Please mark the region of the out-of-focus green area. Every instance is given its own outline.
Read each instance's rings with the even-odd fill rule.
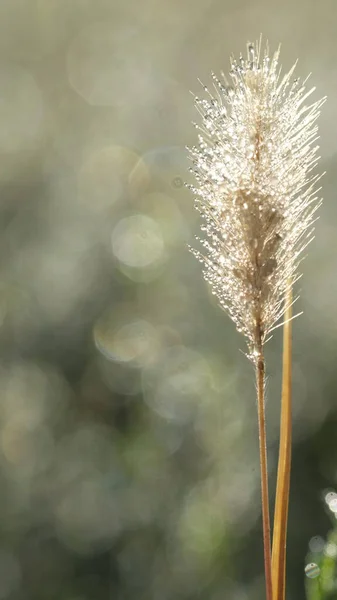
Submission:
[[[324,181],[325,204],[306,263],[299,309],[305,313],[294,325],[294,456],[288,544],[288,600],[303,598],[307,544],[315,535],[323,539],[331,525],[321,500],[322,490],[336,487],[337,473],[337,343],[336,172],[337,128],[336,109],[337,7],[330,1],[312,2],[218,1],[26,0],[0,0],[0,599],[17,600],[260,600],[264,593],[254,372],[240,350],[246,347],[228,318],[217,307],[201,277],[200,267],[186,249],[199,227],[192,197],[182,183],[190,177],[184,147],[196,138],[190,122],[196,118],[189,89],[199,93],[198,76],[207,84],[211,70],[228,70],[230,52],[245,51],[245,42],[264,33],[273,48],[282,42],[282,59],[287,69],[299,57],[299,75],[313,71],[313,84],[329,99],[321,119],[322,170],[329,171]],[[278,441],[280,330],[268,347],[268,428],[271,480],[274,484]]]
[[[306,580],[306,591],[308,600],[332,600],[336,598],[337,586],[337,529],[336,525],[337,503],[337,493],[331,489],[323,491],[322,495],[327,513],[332,518],[332,527],[325,540],[320,536],[315,536],[310,539],[308,550],[307,563],[305,568]]]

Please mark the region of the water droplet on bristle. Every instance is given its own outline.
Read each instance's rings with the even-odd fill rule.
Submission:
[[[250,68],[252,69],[254,64],[255,54],[254,44],[250,43],[248,45],[248,56],[250,63]]]

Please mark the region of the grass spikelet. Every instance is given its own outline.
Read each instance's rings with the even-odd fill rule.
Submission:
[[[245,335],[248,347],[247,355],[255,366],[259,433],[264,551],[267,600],[272,600],[271,550],[265,415],[265,368],[264,345],[283,315],[289,311],[293,302],[286,290],[292,289],[299,276],[299,266],[303,250],[312,239],[315,214],[320,204],[317,184],[321,176],[314,173],[318,158],[317,127],[316,122],[324,99],[308,104],[308,99],[314,89],[307,89],[307,80],[302,82],[293,76],[296,64],[282,77],[279,65],[279,50],[270,55],[268,44],[263,49],[261,40],[255,44],[248,43],[246,57],[232,58],[229,77],[212,75],[213,82],[211,91],[203,85],[203,98],[195,97],[195,105],[200,117],[197,124],[198,142],[188,150],[196,185],[189,185],[195,197],[195,206],[202,218],[202,236],[198,238],[199,249],[191,248],[192,252],[203,265],[203,274],[219,304],[230,315],[238,330]]]

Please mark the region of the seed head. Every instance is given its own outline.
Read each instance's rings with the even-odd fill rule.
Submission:
[[[201,125],[196,124],[198,131],[198,145],[188,148],[197,185],[189,186],[195,195],[195,206],[202,216],[204,237],[199,241],[206,251],[190,250],[203,264],[203,274],[222,308],[230,315],[239,330],[247,337],[250,358],[255,362],[269,333],[285,312],[285,294],[288,286],[297,280],[301,253],[312,238],[314,215],[320,203],[317,194],[317,182],[320,177],[312,173],[317,163],[317,118],[324,99],[309,105],[304,104],[314,89],[306,91],[305,83],[293,78],[294,66],[282,79],[278,65],[279,50],[270,57],[267,45],[262,57],[261,42],[248,45],[247,58],[231,59],[230,84],[222,74],[222,81],[212,74],[214,91],[210,92],[205,85],[206,99],[195,98],[195,105],[201,116]]]

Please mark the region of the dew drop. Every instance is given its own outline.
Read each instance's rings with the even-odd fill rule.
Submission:
[[[329,507],[332,512],[337,513],[337,498],[332,498],[330,502],[329,503]]]
[[[322,551],[324,547],[325,543],[323,538],[320,536],[315,536],[310,539],[309,546],[310,551],[314,553],[318,553]]]
[[[250,61],[253,62],[255,57],[254,45],[251,43],[249,43],[248,46],[248,56]]]
[[[305,575],[309,578],[313,579],[319,576],[320,574],[320,570],[319,566],[315,563],[310,563],[306,565],[305,570]]]
[[[324,554],[330,558],[336,558],[337,554],[337,546],[335,543],[329,542],[328,542],[325,547],[324,550]]]
[[[337,498],[337,493],[332,491],[330,492],[328,492],[325,496],[325,500],[329,507],[330,507],[331,502],[334,503],[334,502]]]

